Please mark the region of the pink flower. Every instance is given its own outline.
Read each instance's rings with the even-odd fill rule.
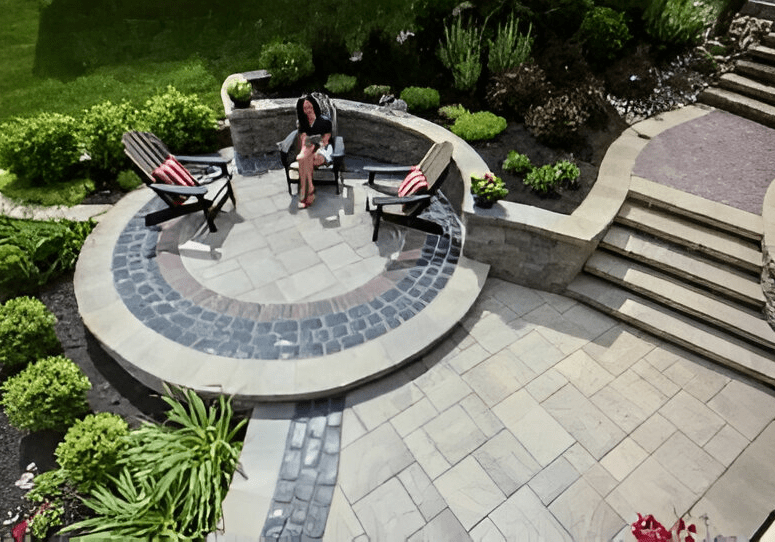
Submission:
[[[15,526],[12,530],[12,535],[15,541],[16,542],[23,542],[25,534],[26,534],[28,525],[28,520],[24,520]]]

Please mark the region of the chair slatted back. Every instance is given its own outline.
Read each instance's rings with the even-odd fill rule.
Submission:
[[[436,192],[444,179],[446,171],[450,164],[452,156],[453,146],[448,140],[441,143],[436,143],[432,146],[418,165],[425,176],[429,187],[428,192],[432,194]]]

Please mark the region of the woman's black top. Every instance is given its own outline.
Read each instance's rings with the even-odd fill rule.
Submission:
[[[315,120],[311,126],[307,125],[300,128],[302,132],[308,135],[324,135],[332,132],[332,124],[330,120],[323,116],[317,116]]]

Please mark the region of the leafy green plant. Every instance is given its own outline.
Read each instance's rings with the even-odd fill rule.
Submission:
[[[405,101],[409,110],[422,111],[437,108],[440,103],[440,96],[438,91],[432,88],[418,87],[408,87],[403,89],[399,98]]]
[[[14,219],[0,215],[0,299],[20,294],[32,293],[49,281],[74,268],[83,243],[96,224],[92,221],[80,222],[66,220],[50,221],[41,221]]]
[[[444,39],[440,44],[437,54],[443,65],[452,72],[455,88],[462,91],[469,91],[473,90],[481,74],[482,68],[481,54],[483,31],[472,26],[464,27],[462,17],[458,16],[453,24],[444,28]]]
[[[525,176],[524,183],[526,185],[537,192],[543,194],[547,194],[556,190],[558,183],[557,173],[553,165],[545,165],[533,169]]]
[[[505,171],[509,171],[518,174],[527,173],[533,169],[533,165],[529,157],[514,150],[510,150],[502,166]]]
[[[227,93],[232,100],[236,102],[242,102],[250,100],[252,93],[252,85],[245,77],[236,77],[229,82],[226,89]]]
[[[33,431],[45,429],[68,427],[74,423],[76,419],[88,411],[86,393],[91,387],[89,380],[73,361],[63,356],[50,356],[32,363],[19,373],[10,377],[0,387],[4,395],[0,401],[11,424],[16,428]]]
[[[439,114],[448,119],[453,121],[465,114],[470,112],[463,106],[459,104],[451,105],[444,106],[439,109]]]
[[[108,533],[118,536],[131,536],[151,539],[180,540],[203,537],[215,530],[222,513],[221,505],[238,462],[242,444],[236,438],[246,419],[234,424],[231,403],[221,396],[217,404],[206,408],[202,400],[191,390],[185,392],[186,405],[170,397],[163,397],[171,408],[167,416],[172,425],[166,426],[147,423],[127,436],[128,446],[121,451],[117,463],[122,468],[116,477],[108,476],[108,482],[96,484],[84,502],[94,511],[95,516],[67,527],[65,531],[86,530],[92,533]]]
[[[127,444],[123,438],[128,434],[128,425],[120,416],[106,412],[88,415],[82,420],[77,420],[68,430],[63,440],[57,447],[55,453],[57,461],[66,474],[67,479],[80,491],[86,491],[113,470],[120,450]]]
[[[328,91],[334,94],[344,94],[353,90],[357,83],[357,77],[344,74],[330,74],[324,86]]]
[[[533,39],[530,35],[532,30],[532,25],[528,26],[527,34],[522,34],[518,32],[519,20],[512,13],[503,27],[499,23],[495,40],[488,40],[488,68],[492,74],[502,73],[512,69],[516,68],[529,59],[532,51]]]
[[[172,86],[168,86],[165,92],[154,96],[146,101],[142,114],[141,123],[144,128],[158,136],[170,149],[174,153],[195,153],[211,151],[215,143],[217,123],[214,110],[200,101],[198,96],[193,94],[189,95],[183,94]]]
[[[453,133],[468,141],[491,139],[507,128],[507,120],[488,111],[481,112],[471,113],[464,114],[457,118],[450,129]]]
[[[60,344],[55,332],[56,318],[39,299],[23,296],[9,299],[0,308],[0,363],[6,367],[23,365],[48,355],[56,353],[60,348]]]
[[[597,65],[614,60],[627,42],[632,37],[625,21],[624,15],[608,7],[596,6],[586,13],[578,32],[587,60]]]
[[[700,38],[705,26],[713,20],[714,13],[712,7],[707,4],[693,0],[652,0],[643,13],[644,26],[648,34],[665,46],[684,46],[696,43]]]
[[[495,201],[504,198],[509,192],[505,185],[504,181],[500,178],[491,173],[487,173],[481,176],[472,175],[471,180],[471,191],[474,195],[490,201]]]
[[[260,68],[268,70],[272,76],[269,82],[270,87],[274,88],[288,86],[314,73],[314,68],[312,52],[309,46],[298,43],[275,43],[266,44],[261,50],[258,61]]]
[[[54,504],[47,502],[39,506],[32,516],[28,524],[30,532],[37,540],[45,540],[50,532],[62,525],[62,520],[64,512],[63,506],[59,504]]]
[[[78,165],[82,150],[79,138],[78,122],[72,116],[45,112],[32,117],[20,118],[0,125],[0,165],[16,175],[27,179],[39,186],[55,183],[67,179],[74,171]]]
[[[389,94],[391,89],[389,85],[378,85],[375,84],[367,86],[363,91],[366,96],[373,99],[378,99],[384,95]]]
[[[123,102],[116,104],[106,101],[85,110],[81,120],[83,141],[89,158],[87,162],[90,176],[101,187],[115,178],[119,171],[126,168],[128,162],[122,142],[122,135],[136,125],[139,114],[136,108],[128,102]]]
[[[580,169],[573,163],[567,160],[562,160],[554,163],[555,174],[558,180],[558,182],[565,186],[572,188],[578,188],[578,179],[580,175]]]

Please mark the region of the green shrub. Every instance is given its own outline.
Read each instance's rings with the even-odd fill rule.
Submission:
[[[41,301],[35,298],[23,296],[10,299],[0,306],[0,363],[5,367],[18,366],[33,362],[45,356],[56,353],[60,348],[60,344],[55,332],[56,318]]]
[[[444,39],[438,50],[438,56],[444,66],[452,72],[455,88],[462,91],[470,91],[474,89],[482,71],[481,50],[482,30],[470,26],[465,29],[460,15],[451,26],[445,26],[444,33]]]
[[[510,150],[502,166],[505,171],[509,171],[518,174],[526,173],[532,170],[533,166],[530,159],[526,155],[519,153],[515,150]]]
[[[27,500],[33,503],[38,503],[51,502],[60,503],[64,496],[67,481],[65,473],[63,469],[59,468],[38,474],[34,479],[34,487],[24,496]]]
[[[492,74],[499,74],[516,68],[529,59],[532,49],[533,39],[530,35],[533,25],[528,26],[527,35],[520,34],[518,30],[519,20],[512,15],[503,27],[499,24],[495,40],[489,40],[488,68]]]
[[[407,104],[408,110],[420,111],[424,111],[438,107],[440,103],[440,96],[438,91],[432,88],[418,87],[408,87],[403,89],[400,95],[400,99],[404,100]]]
[[[127,537],[133,536],[145,539],[201,539],[216,529],[222,514],[222,503],[237,465],[242,445],[236,438],[246,420],[234,424],[231,403],[221,396],[216,405],[206,408],[201,399],[192,391],[186,391],[187,406],[171,397],[163,397],[171,408],[167,416],[172,425],[147,424],[131,432],[127,438],[128,446],[121,451],[117,463],[121,468],[117,477],[108,476],[108,481],[94,486],[84,503],[95,512],[94,517],[66,527],[65,532],[79,529]]]
[[[488,87],[485,99],[489,106],[496,111],[509,113],[521,119],[531,106],[542,102],[551,89],[543,69],[535,63],[530,62],[523,64],[516,68],[493,77]]]
[[[88,415],[82,420],[78,420],[68,430],[62,442],[57,446],[55,454],[59,464],[65,472],[68,480],[80,491],[86,491],[113,470],[120,450],[127,444],[123,438],[128,434],[128,425],[120,416],[106,412]]]
[[[34,117],[20,118],[0,125],[0,166],[20,177],[25,178],[40,186],[55,183],[69,178],[78,165],[82,150],[79,139],[78,122],[73,117],[56,113],[41,113]]]
[[[272,75],[268,85],[273,88],[289,86],[298,81],[313,74],[314,70],[312,51],[308,46],[297,43],[276,43],[265,44],[260,53],[258,62],[260,68],[268,70]]]
[[[136,126],[139,115],[137,109],[127,102],[115,104],[109,101],[105,101],[84,111],[82,122],[83,139],[87,153],[90,158],[88,165],[91,178],[101,187],[115,178],[119,171],[126,168],[127,162],[121,137],[124,133]]]
[[[95,225],[94,221],[80,222],[66,220],[42,221],[15,219],[0,215],[0,248],[0,262],[0,300],[14,295],[32,293],[49,281],[74,268],[83,243]],[[6,248],[10,245],[18,248]]]
[[[465,114],[457,118],[450,129],[452,132],[467,141],[473,141],[487,139],[491,139],[501,132],[506,129],[507,123],[506,119],[486,111],[471,113]]]
[[[8,378],[0,387],[4,395],[0,401],[11,424],[16,428],[33,431],[45,429],[68,427],[74,423],[76,419],[88,411],[86,393],[91,387],[89,380],[74,362],[62,356],[51,356],[36,361],[17,374]]]
[[[386,85],[370,85],[363,90],[364,94],[369,98],[378,99],[385,95],[390,94],[390,86]]]
[[[122,170],[118,175],[116,181],[119,187],[125,192],[129,192],[137,188],[143,184],[142,180],[134,171],[130,170]]]
[[[439,109],[439,114],[448,119],[453,121],[465,114],[470,112],[463,106],[459,104],[451,105],[444,106]]]
[[[624,19],[624,15],[610,8],[598,6],[587,12],[579,29],[578,34],[583,45],[583,50],[588,61],[597,65],[614,60],[627,42],[632,37]]]
[[[578,186],[577,182],[580,175],[580,169],[573,163],[567,160],[563,160],[554,164],[555,173],[560,184],[571,188],[575,188]]]
[[[152,97],[146,101],[142,114],[142,126],[159,137],[170,149],[174,153],[198,153],[212,151],[216,138],[217,121],[214,110],[202,102],[196,94],[187,95],[183,94],[170,85],[165,92]]]
[[[503,180],[491,173],[487,173],[482,176],[471,175],[471,193],[486,200],[495,201],[502,199],[508,195],[508,191]]]
[[[525,177],[523,183],[541,194],[547,194],[556,190],[559,180],[557,176],[557,173],[553,165],[546,165],[532,169]]]
[[[328,91],[334,94],[344,94],[351,91],[355,88],[357,81],[357,77],[343,74],[330,74],[324,86]]]
[[[708,5],[690,0],[651,0],[643,15],[645,30],[650,36],[665,46],[681,46],[692,45],[699,40],[706,25],[710,23],[713,17],[712,10]]]

